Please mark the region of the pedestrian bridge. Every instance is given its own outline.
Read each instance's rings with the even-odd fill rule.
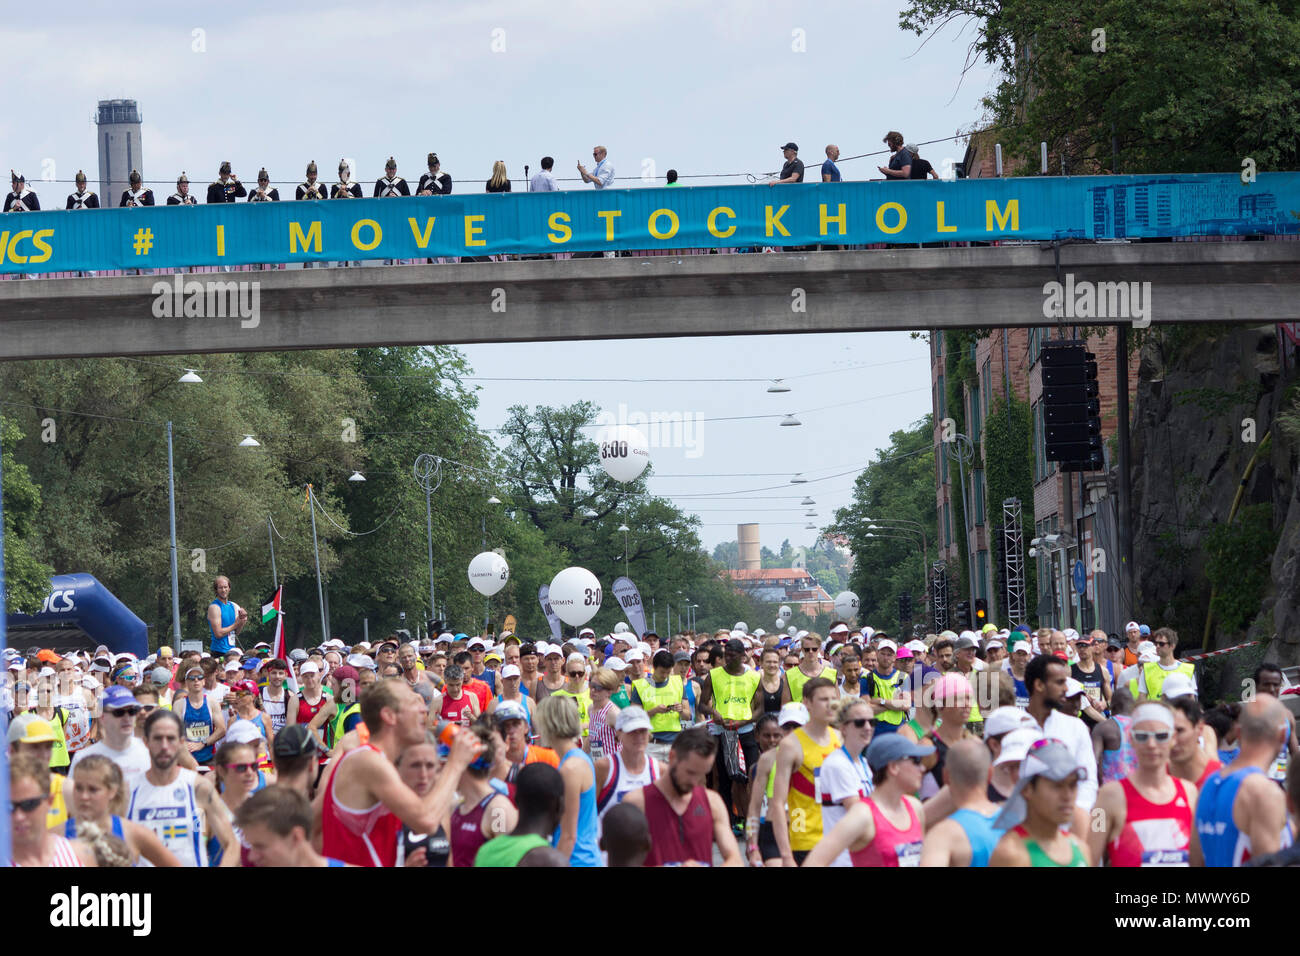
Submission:
[[[1300,241],[1277,241],[1184,241],[1053,244],[1033,242],[947,248],[896,248],[719,255],[695,254],[375,266],[15,280],[0,282],[0,360],[438,344],[1043,325],[1061,311],[1071,324],[1230,322],[1257,324],[1300,321]]]

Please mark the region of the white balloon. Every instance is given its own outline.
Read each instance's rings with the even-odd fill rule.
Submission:
[[[846,621],[856,621],[859,609],[859,597],[851,591],[843,591],[836,596],[834,602],[835,610],[838,617]]]
[[[550,584],[549,602],[553,611],[561,621],[572,626],[581,626],[593,618],[600,609],[602,598],[602,588],[596,576],[584,568],[570,567],[557,574]]]
[[[509,578],[509,569],[505,558],[494,552],[484,552],[477,555],[471,562],[468,569],[469,580],[473,588],[482,595],[491,596],[500,591],[506,584]]]
[[[621,634],[629,632],[629,625],[625,622],[618,622],[614,628],[614,634]]]
[[[597,439],[602,467],[614,480],[624,483],[636,480],[649,464],[648,442],[643,433],[629,425],[613,425],[602,430]]]
[[[775,626],[779,629],[785,627],[785,619],[778,617],[775,621]]]
[[[742,621],[736,623],[733,629],[748,634],[748,627],[746,623]]]
[[[794,636],[797,632],[797,627],[792,625],[787,628],[786,633],[790,636]]]
[[[789,619],[792,615],[791,608],[787,605],[782,605],[779,609],[778,616],[784,619]]]

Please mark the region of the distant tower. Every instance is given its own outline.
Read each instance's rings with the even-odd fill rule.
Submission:
[[[761,553],[759,533],[759,525],[755,523],[737,525],[739,557],[739,570],[761,570]]]
[[[145,176],[142,159],[141,118],[136,101],[127,99],[99,100],[96,116],[101,204],[106,207],[116,207],[122,192],[128,188],[128,177],[133,168]]]

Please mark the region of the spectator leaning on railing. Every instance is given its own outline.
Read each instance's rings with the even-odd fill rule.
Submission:
[[[793,142],[789,142],[781,148],[786,161],[783,165],[779,179],[768,183],[769,187],[780,184],[802,183],[804,179],[804,163],[797,158],[798,146]]]

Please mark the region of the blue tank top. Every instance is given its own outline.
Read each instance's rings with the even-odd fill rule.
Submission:
[[[121,817],[114,815],[111,818],[111,829],[114,836],[125,841],[125,835]],[[77,835],[76,822],[75,818],[70,817],[66,820],[65,827],[65,832],[64,836],[68,839],[75,839]]]
[[[1205,781],[1198,796],[1195,821],[1200,840],[1205,867],[1228,867],[1239,866],[1250,851],[1249,837],[1241,832],[1233,820],[1233,809],[1238,791],[1247,776],[1264,772],[1256,767],[1248,767],[1224,777],[1221,773],[1214,773]]]
[[[989,858],[1002,833],[994,829],[993,822],[998,815],[998,811],[986,816],[969,809],[958,809],[951,814],[950,818],[961,826],[966,835],[971,847],[971,859],[969,867],[987,867]]]
[[[185,726],[185,739],[200,742],[210,737],[213,731],[213,722],[208,699],[205,694],[202,706],[196,708],[191,705],[187,697],[183,696],[175,706],[184,708],[183,719]],[[212,745],[208,745],[196,751],[192,755],[197,763],[202,764],[210,763],[214,753]]]
[[[561,765],[572,757],[581,758],[591,768],[593,785],[580,795],[579,810],[574,844],[569,863],[570,867],[598,867],[602,865],[602,859],[598,844],[599,834],[594,763],[588,755],[580,749],[574,748],[567,752]],[[557,826],[552,839],[552,846],[558,845],[561,836],[562,826]]]
[[[233,643],[230,636],[218,638],[209,620],[210,640],[210,652],[214,654],[223,654],[232,649]],[[220,608],[220,618],[221,626],[227,627],[235,623],[236,613],[233,602],[222,602],[214,599],[209,606],[215,605]]]

